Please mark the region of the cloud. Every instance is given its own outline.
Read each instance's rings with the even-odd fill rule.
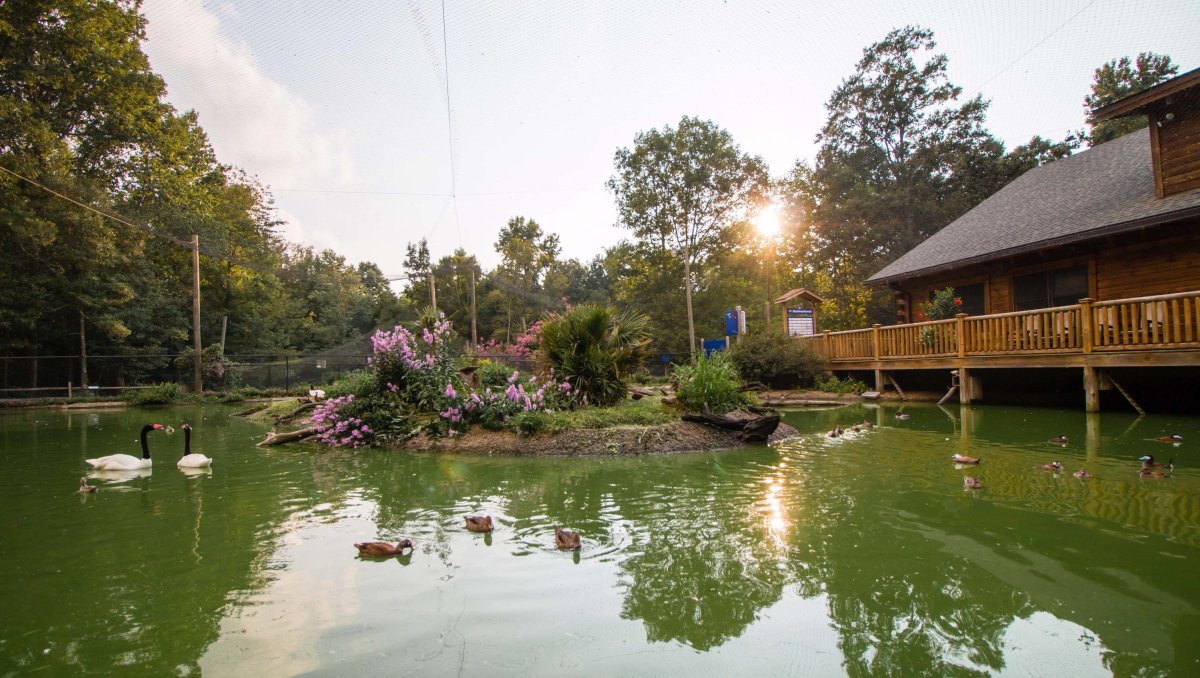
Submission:
[[[353,181],[353,167],[344,131],[321,129],[311,106],[261,70],[249,48],[222,35],[219,15],[197,3],[182,3],[151,0],[142,7],[149,23],[144,47],[153,67],[168,83],[168,100],[180,110],[196,109],[220,161],[239,167],[263,180],[268,186],[291,187],[341,187]],[[237,15],[222,9],[220,15],[234,21]]]

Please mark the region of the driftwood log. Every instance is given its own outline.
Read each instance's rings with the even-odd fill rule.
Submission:
[[[703,413],[687,413],[680,417],[685,421],[700,423],[738,434],[739,439],[743,442],[765,442],[778,426],[780,422],[780,416],[776,414],[751,418],[739,418]]]
[[[283,433],[270,432],[265,439],[256,445],[256,447],[272,446],[302,440],[316,435],[319,431],[318,427],[311,427]]]
[[[285,423],[291,421],[301,414],[316,407],[317,403],[315,402],[308,402],[288,413],[275,417],[275,424]]]
[[[785,398],[764,398],[763,404],[769,406],[813,406],[836,405],[843,405],[848,404],[848,401],[828,399],[816,399],[794,398],[783,397]]]
[[[630,397],[634,400],[639,400],[644,397],[661,395],[665,396],[671,394],[671,389],[669,386],[647,387],[634,386],[629,388]]]
[[[258,404],[260,405],[255,405],[234,414],[231,416],[243,417],[252,415],[267,408],[268,404]]]

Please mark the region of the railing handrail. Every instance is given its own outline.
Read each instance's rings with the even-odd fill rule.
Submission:
[[[1182,299],[1200,296],[1200,290],[1195,291],[1167,294],[1102,301],[1092,301],[1093,308],[1102,306],[1106,307],[1130,303],[1143,303],[1159,301],[1169,301],[1175,299]]]
[[[1080,304],[1067,305],[1059,306],[992,314],[978,315],[969,315],[963,320],[968,321],[986,319],[1025,316],[1034,314],[1038,314],[1060,312],[1065,312],[1080,309]],[[1093,306],[1097,305],[1093,302]]]

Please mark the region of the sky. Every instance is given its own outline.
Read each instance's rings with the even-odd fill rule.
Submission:
[[[260,0],[144,0],[148,40],[142,45],[168,88],[167,99],[180,110],[196,109],[220,161],[256,176],[273,194],[285,239],[344,254],[349,262],[374,261],[389,275],[402,276],[405,244],[427,238],[435,259],[462,247],[489,269],[500,260],[492,245],[508,218],[525,215],[561,237],[563,256],[588,260],[628,235],[617,223],[614,198],[605,188],[617,149],[632,146],[638,132],[677,125],[683,115],[707,118],[729,131],[743,152],[763,157],[776,177],[813,158],[829,95],[854,69],[863,49],[900,25],[916,24],[933,30],[951,82],[990,101],[987,128],[1011,148],[1037,135],[1057,140],[1082,127],[1093,70],[1110,59],[1146,51],[1169,54],[1184,72],[1200,66],[1200,3],[1195,0],[953,0],[826,2],[791,0],[544,0],[531,2]]]

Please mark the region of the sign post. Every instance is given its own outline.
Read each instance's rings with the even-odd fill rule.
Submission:
[[[818,324],[817,320],[818,308],[824,298],[804,288],[798,288],[789,291],[775,300],[776,304],[781,304],[785,331],[789,337],[808,337],[815,336],[818,331]]]

